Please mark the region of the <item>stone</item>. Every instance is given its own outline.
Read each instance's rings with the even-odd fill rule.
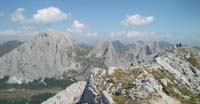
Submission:
[[[81,81],[77,82],[69,86],[64,90],[60,92],[54,96],[50,98],[43,102],[41,103],[44,104],[73,104],[78,103],[82,95],[86,85],[86,82],[84,81]]]

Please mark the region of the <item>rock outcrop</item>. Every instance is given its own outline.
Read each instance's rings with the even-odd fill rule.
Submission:
[[[124,64],[130,63],[131,62],[136,63],[139,61],[145,60],[146,57],[150,55],[152,55],[158,52],[163,49],[167,48],[171,46],[170,44],[162,41],[145,43],[140,41],[133,43],[129,45],[124,45],[118,41],[99,41],[94,48],[90,51],[89,56],[97,58],[102,59],[107,66],[120,66]]]
[[[116,104],[114,103],[121,104],[200,104],[200,94],[199,90],[200,86],[200,70],[198,69],[198,65],[194,64],[187,60],[190,57],[184,57],[189,53],[197,53],[192,49],[182,47],[184,48],[179,48],[171,50],[168,50],[162,53],[155,58],[155,62],[130,66],[110,67],[109,69],[94,68],[91,73],[90,78],[80,101],[80,103],[97,104]],[[189,55],[198,60],[198,54],[194,55]],[[177,52],[183,49],[185,53]],[[187,59],[182,59],[182,57],[185,58]]]
[[[83,92],[86,85],[86,82],[84,81],[80,81],[78,82],[77,82],[69,86],[64,90],[60,92],[54,96],[48,99],[41,104],[75,104],[80,100],[80,96],[81,97]]]
[[[28,41],[6,54],[0,57],[0,76],[9,76],[10,78],[8,82],[11,83],[19,83],[28,82],[36,79],[49,78],[59,78],[65,75],[70,76],[74,76],[70,74],[80,74],[80,73],[84,76],[88,76],[89,72],[93,67],[97,67],[106,68],[112,66],[120,66],[124,64],[132,63],[133,62],[137,64],[137,62],[142,60],[148,56],[153,54],[164,48],[168,47],[170,45],[165,43],[160,44],[160,42],[152,42],[148,43],[138,42],[134,43],[131,45],[124,45],[118,41],[102,41],[92,48],[87,46],[74,44],[70,38],[65,33],[54,30],[48,30],[48,31],[37,34],[32,40]]]
[[[52,30],[48,30],[48,31],[41,33],[37,34],[32,40],[26,42],[20,46],[16,48],[7,54],[3,55],[5,56],[0,57],[0,76],[6,76],[15,77],[15,79],[21,80],[27,82],[34,79],[43,78],[59,77],[63,75],[63,73],[68,71],[71,70],[78,70],[78,64],[77,66],[74,60],[73,62],[72,56],[76,55],[74,51],[73,52],[74,46],[74,44],[69,37],[65,34],[64,33]]]

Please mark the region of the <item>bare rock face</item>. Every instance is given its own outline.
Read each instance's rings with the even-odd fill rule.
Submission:
[[[130,66],[125,65],[117,67],[111,67],[107,69],[98,68],[94,68],[91,73],[90,78],[83,94],[81,98],[80,103],[98,104],[136,104],[183,104],[187,103],[192,104],[200,104],[200,83],[199,56],[199,52],[191,48],[183,47],[181,48],[176,48],[171,50],[167,50],[160,54],[156,57],[154,62],[150,63],[141,64]]]
[[[184,47],[180,48],[177,48],[175,49],[171,52],[169,52],[164,55],[157,58],[156,57],[157,63],[170,72],[174,74],[177,78],[181,80],[181,81],[184,85],[188,86],[189,89],[196,91],[197,94],[200,94],[200,69],[199,71],[200,67],[199,59],[200,54],[198,54],[198,51],[192,48]]]
[[[21,83],[30,81],[36,79],[43,78],[62,77],[64,73],[68,73],[69,71],[73,73],[80,71],[88,72],[89,66],[107,67],[114,66],[118,66],[132,62],[136,62],[141,59],[146,58],[146,56],[151,55],[157,52],[161,47],[158,42],[152,42],[148,43],[138,42],[134,43],[131,45],[124,45],[118,41],[101,41],[90,51],[91,48],[79,46],[74,44],[70,38],[65,33],[53,30],[49,30],[42,33],[37,34],[32,40],[28,41],[6,54],[0,57],[0,76],[9,76],[10,78],[8,82],[11,83]],[[161,48],[166,47],[165,45]]]
[[[76,55],[73,51],[74,45],[70,38],[65,34],[64,33],[52,30],[48,30],[48,31],[41,33],[37,34],[32,40],[26,42],[22,45],[16,48],[12,51],[5,55],[0,58],[0,76],[9,76],[14,77],[19,80],[22,80],[26,82],[35,79],[47,77],[58,77],[62,76],[63,72],[67,72],[70,69],[76,69],[72,59],[71,58],[72,55]]]
[[[42,104],[75,104],[79,101],[80,97],[81,97],[86,85],[86,82],[84,81],[81,81],[77,82],[73,84],[68,87],[63,91],[59,92],[59,93],[43,102]]]
[[[135,42],[129,45],[124,45],[118,41],[117,40],[115,41],[99,41],[94,48],[90,51],[89,56],[95,57],[103,60],[107,66],[118,66],[132,62],[136,62],[140,61],[144,59],[148,56],[156,53],[160,51],[160,50],[171,46],[170,44],[162,41],[154,42],[145,43],[143,42],[137,41],[139,42]]]

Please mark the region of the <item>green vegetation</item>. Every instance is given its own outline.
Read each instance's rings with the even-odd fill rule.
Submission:
[[[136,68],[134,69],[125,71],[121,69],[117,69],[113,71],[115,72],[109,77],[114,78],[116,78],[118,82],[117,83],[113,83],[113,86],[116,86],[120,83],[122,83],[122,89],[126,89],[127,91],[131,89],[129,88],[133,88],[131,87],[132,85],[132,83],[136,77],[140,75],[141,71],[141,69]],[[132,104],[132,101],[129,101],[128,98],[122,95],[114,95],[112,96],[114,101],[118,104],[124,104],[128,102],[128,104]],[[125,92],[128,93],[130,92]]]
[[[173,48],[175,49],[172,48],[167,50],[167,51],[172,53],[176,53],[176,56],[180,57],[179,58],[188,62],[195,67],[200,68],[200,61],[199,63],[197,59],[198,55],[197,57],[198,53],[197,55],[197,50],[192,48],[182,47],[178,47],[180,48]],[[189,57],[186,56],[189,55]]]
[[[183,104],[196,104],[196,102],[200,102],[200,99],[198,95],[191,91],[184,85],[182,84],[180,80],[176,79],[176,77],[171,73],[166,70],[158,69],[149,69],[145,71],[147,71],[155,77],[156,80],[157,78],[158,83],[160,83],[163,87],[163,89],[162,90],[168,95],[172,97],[177,99],[178,100]],[[134,81],[135,78],[139,75],[140,75],[141,71],[140,69],[134,69],[130,71],[127,72],[121,69],[116,69],[111,77],[116,78],[118,82],[116,83],[122,83],[122,89],[127,89],[125,90],[129,91],[129,85],[131,84],[130,82]],[[118,104],[126,104],[124,103],[131,104],[139,104],[142,102],[140,101],[148,103],[149,100],[147,99],[152,99],[160,97],[156,95],[155,96],[152,92],[147,98],[143,99],[139,99],[139,101],[137,101],[137,99],[133,101],[134,100],[129,100],[126,96],[120,95],[114,95],[112,96],[114,101]],[[161,80],[162,79],[168,79],[171,81],[166,84],[168,85],[164,85]],[[175,91],[177,88],[178,92],[179,90],[181,94],[180,94]],[[118,85],[114,83],[113,86],[117,86]],[[183,97],[185,96],[188,96],[188,98]]]
[[[0,80],[0,90],[8,89],[12,88],[19,89],[37,89],[48,88],[52,88],[57,87],[64,88],[74,82],[68,79],[61,79],[47,78],[43,80],[43,81],[42,83],[41,79],[32,81],[32,82],[20,84],[14,84],[6,83],[6,81],[7,81],[9,77],[7,76],[1,79]]]
[[[116,102],[116,104],[125,104],[126,103],[128,99],[124,96],[120,95],[121,96],[117,96],[113,95],[112,97],[114,102]]]
[[[56,94],[54,93],[48,93],[50,92],[44,93],[39,93],[35,95],[31,95],[31,93],[29,94],[21,92],[21,93],[10,94],[7,96],[10,96],[10,98],[4,95],[3,96],[1,92],[0,97],[0,104],[39,104],[46,100],[50,97],[54,96]]]
[[[149,95],[148,96],[144,98],[140,98],[133,100],[129,100],[125,103],[128,104],[150,104],[149,100],[150,102],[150,100],[160,98],[160,96],[159,96],[154,93],[149,93]]]
[[[174,53],[174,48],[170,48],[166,50],[167,52]]]
[[[151,69],[151,71],[146,70],[148,71],[148,72],[152,74],[155,78],[156,79],[157,79],[159,83],[161,83],[161,79],[167,78],[168,79],[172,81],[175,81],[176,79],[174,75],[165,70],[157,68],[159,69],[157,70]]]
[[[136,69],[138,68],[134,69],[133,69],[126,72],[124,70],[120,69],[118,69],[114,70],[114,72],[112,76],[113,77],[117,78],[118,81],[123,83],[126,84],[130,83],[131,82],[141,73],[141,69]]]
[[[185,61],[186,59],[189,63],[198,68],[200,68],[200,64],[199,63],[195,57],[194,53],[190,53],[190,57],[188,58],[187,59],[185,55]]]
[[[196,58],[197,56],[197,50],[191,48],[191,49],[184,47],[182,48],[178,48],[178,50],[179,56],[183,55],[183,57],[179,57],[182,59],[188,62],[194,66],[195,67],[200,68],[200,64]],[[188,54],[190,57],[187,57]]]
[[[23,42],[15,40],[11,40],[13,41],[8,41],[4,43],[0,44],[0,57],[14,49],[22,44],[23,44]]]
[[[116,104],[149,104],[150,103],[149,100],[151,99],[158,98],[158,96],[153,93],[151,93],[147,96],[149,97],[144,98],[140,98],[133,100],[127,98],[127,97],[120,95],[118,96],[114,95],[112,96],[113,100]]]
[[[198,95],[195,94],[189,90],[184,86],[181,86],[177,84],[172,83],[174,84],[168,83],[167,86],[163,86],[163,91],[170,96],[171,96],[179,100],[179,102],[180,100],[182,104],[197,104],[195,103],[200,101],[200,97],[199,99]],[[174,88],[177,88],[181,93],[181,95],[177,94],[174,90]],[[182,94],[183,95],[191,98],[188,99],[184,99],[183,97]]]
[[[43,101],[44,101],[50,97],[54,95],[58,92],[61,91],[68,86],[73,83],[73,81],[68,79],[61,79],[47,78],[42,81],[40,80],[42,79],[36,80],[35,80],[32,82],[20,84],[12,84],[6,83],[9,77],[7,76],[1,79],[0,80],[0,104],[35,104],[39,104]]]
[[[47,92],[49,93],[44,93],[32,96],[30,102],[27,103],[31,104],[40,104],[42,102],[55,95],[55,93],[51,93]]]
[[[183,84],[178,80],[175,77],[175,76],[167,71],[160,69],[156,70],[149,71],[149,72],[154,75],[155,79],[157,79],[159,83],[163,85],[163,91],[170,96],[175,98],[182,102],[182,104],[197,104],[195,103],[200,101],[200,99],[196,93],[195,95],[193,91],[192,93],[187,87],[186,89],[185,85],[181,85]],[[168,79],[172,82],[168,83],[166,84],[168,85],[164,85],[160,82],[162,81],[160,80],[164,78]],[[175,88],[181,92],[182,95],[181,96],[180,94],[179,94],[175,92]],[[182,94],[183,95],[186,96],[191,97],[188,99],[184,99],[183,97]],[[175,83],[176,82],[178,83]]]
[[[141,71],[141,69],[136,68],[134,69],[125,71],[122,69],[118,69],[114,70],[114,73],[109,77],[113,78],[117,78],[115,79],[119,82],[115,83],[114,81],[113,86],[116,86],[120,83],[122,83],[122,87],[123,89],[127,89],[127,91],[130,87],[131,89],[132,83],[137,76],[140,75]]]
[[[75,53],[78,55],[75,57],[74,58],[76,62],[81,62],[84,58],[85,60],[85,55],[86,57],[91,49],[90,47],[85,46],[81,46],[77,48],[75,48]]]

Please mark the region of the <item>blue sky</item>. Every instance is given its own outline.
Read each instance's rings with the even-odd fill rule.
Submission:
[[[200,46],[200,5],[200,0],[132,0],[66,0],[0,0],[0,40],[3,40],[17,38],[21,38],[33,36],[27,33],[33,33],[43,31],[48,28],[58,29],[69,33],[72,38],[77,41],[92,41],[102,39],[118,39],[122,41],[149,40],[164,40],[172,42],[182,42],[186,44],[192,45],[196,45]],[[44,15],[47,11],[52,13],[51,10],[56,11],[52,16],[48,16]],[[37,12],[40,10],[42,12]]]

